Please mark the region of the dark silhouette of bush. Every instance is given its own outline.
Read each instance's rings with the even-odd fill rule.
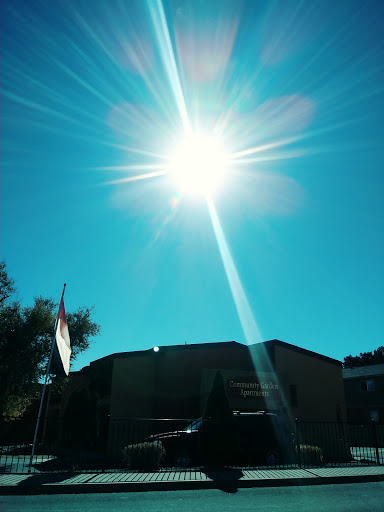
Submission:
[[[234,449],[235,437],[235,424],[225,391],[223,378],[219,370],[215,376],[211,392],[207,400],[205,411],[203,416],[201,434],[201,449],[203,461],[208,467],[220,467],[230,463]]]
[[[130,469],[143,470],[155,470],[159,469],[161,461],[165,456],[165,450],[161,443],[144,442],[144,443],[133,444],[127,446],[122,449],[124,465]]]
[[[300,445],[300,455],[301,463],[307,465],[313,465],[317,466],[322,465],[324,461],[323,450],[319,446],[305,445]],[[297,446],[296,448],[296,454],[297,452]]]

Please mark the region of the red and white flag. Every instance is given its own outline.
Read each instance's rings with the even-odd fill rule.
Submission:
[[[56,332],[55,335],[56,341],[55,354],[55,360],[56,366],[60,373],[64,372],[67,376],[69,374],[70,360],[71,351],[69,331],[68,328],[66,318],[64,305],[64,301],[62,301],[60,309]]]

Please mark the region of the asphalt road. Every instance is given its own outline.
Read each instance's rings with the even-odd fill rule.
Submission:
[[[89,494],[73,495],[11,496],[1,497],[1,512],[113,512],[133,511],[138,512],[223,512],[227,511],[240,512],[276,511],[293,512],[384,512],[384,482],[375,483],[348,484],[288,487],[241,489],[233,493],[215,490],[178,491],[156,492]]]

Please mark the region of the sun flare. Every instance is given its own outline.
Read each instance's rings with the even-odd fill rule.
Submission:
[[[207,135],[193,134],[186,137],[179,143],[171,154],[169,166],[169,171],[179,187],[185,193],[198,194],[203,194],[217,190],[223,183],[227,169],[227,164],[228,158],[222,143],[217,137]]]

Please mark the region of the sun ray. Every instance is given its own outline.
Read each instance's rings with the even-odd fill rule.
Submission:
[[[273,376],[281,391],[281,400],[289,420],[292,421],[290,414],[290,409],[287,405],[287,400],[280,382],[279,376],[276,372],[268,351],[262,343],[263,339],[255,318],[252,311],[234,261],[229,246],[227,242],[216,210],[211,197],[207,196],[206,198],[210,217],[219,251],[223,264],[225,272],[242,328],[247,343],[250,348],[250,353],[255,370],[260,372],[265,372]],[[275,405],[271,399],[266,396],[265,401],[268,410],[273,410]],[[283,435],[282,431],[275,427],[277,436]],[[259,344],[257,351],[253,350],[252,345]]]
[[[190,133],[191,129],[190,122],[177,66],[170,36],[167,22],[161,0],[157,0],[152,4],[151,16],[157,37],[161,55],[174,96],[181,118],[184,129],[186,133]]]
[[[124,172],[128,171],[149,170],[154,170],[159,169],[164,170],[164,165],[158,164],[138,164],[136,165],[107,166],[103,166],[93,168],[99,170],[122,171]]]
[[[113,144],[113,146],[126,152],[130,153],[134,153],[159,159],[167,160],[169,158],[168,155],[164,154],[155,153],[150,151],[145,150],[131,147],[119,144]]]
[[[299,158],[310,153],[307,149],[301,149],[299,150],[285,151],[285,152],[263,156],[251,158],[247,158],[241,159],[236,160],[236,165],[243,164],[247,164],[272,161],[283,160],[295,158]]]
[[[120,179],[109,181],[103,184],[106,185],[114,185],[131,182],[137,181],[145,179],[153,178],[164,175],[168,173],[168,171],[164,170],[162,171],[158,171],[156,172],[143,174],[131,177],[128,177]]]
[[[295,137],[292,137],[262,145],[251,148],[231,154],[229,157],[231,159],[237,159],[237,158],[257,153],[265,151],[290,144],[297,141],[301,139],[300,135]]]
[[[305,134],[301,134],[277,141],[265,144],[230,154],[228,158],[236,163],[236,164],[241,162],[240,157],[251,155],[280,147],[301,141],[307,140],[322,134],[338,130],[343,127],[350,125],[356,122],[361,118],[357,118],[352,119],[348,119],[339,123],[335,123],[334,125],[325,126],[322,128],[306,132]],[[257,159],[246,159],[250,163],[260,161]],[[266,156],[262,161],[270,160]],[[280,159],[272,156],[271,159]],[[242,163],[246,163],[245,159]]]
[[[248,344],[257,343],[262,341],[262,337],[253,314],[244,290],[230,250],[214,205],[211,196],[206,197],[210,217],[214,231],[220,254],[235,305],[246,340]]]
[[[123,69],[121,64],[117,66],[119,60],[112,48],[117,39],[118,44],[122,51],[122,55],[127,56],[127,47],[129,47],[131,58],[134,62],[137,72],[141,77],[152,96],[157,102],[158,109],[162,111],[170,125],[174,125],[175,121],[162,93],[163,84],[162,80],[158,74],[151,72],[151,67],[148,62],[148,53],[152,55],[153,49],[149,38],[145,39],[145,27],[141,25],[137,20],[130,24],[128,28],[124,23],[124,28],[116,34],[112,35],[107,29],[100,27],[98,32],[93,28],[92,23],[78,12],[74,11],[74,15],[78,24],[80,29],[86,33],[108,58],[110,62],[114,67],[114,71],[118,76],[119,81],[123,83],[127,82],[127,76]],[[129,9],[125,5],[120,19],[129,19]],[[129,84],[130,88],[135,88],[138,93],[140,92],[133,77],[129,77]],[[136,45],[140,45],[138,49],[131,45],[131,37],[135,40]],[[142,47],[144,40],[147,46],[144,51]],[[147,70],[142,61],[145,60],[147,65]],[[111,24],[115,23],[112,19]],[[124,4],[121,4],[122,9]]]

